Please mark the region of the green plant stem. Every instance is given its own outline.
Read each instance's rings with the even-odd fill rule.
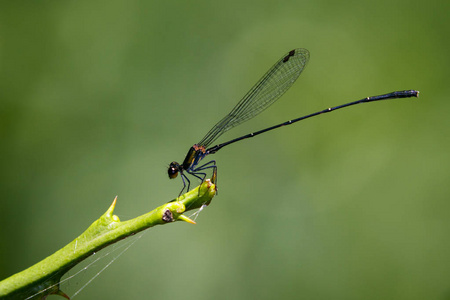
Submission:
[[[177,221],[183,221],[195,224],[196,223],[184,215],[183,212],[199,208],[210,203],[216,192],[216,186],[209,180],[207,180],[197,188],[143,215],[127,221],[122,222],[113,213],[117,200],[117,196],[109,209],[84,232],[78,237],[63,248],[36,264],[0,282],[0,299],[44,299],[51,294],[57,294],[69,298],[59,288],[59,283],[63,275],[77,264],[96,252],[116,242],[153,226],[165,224]]]

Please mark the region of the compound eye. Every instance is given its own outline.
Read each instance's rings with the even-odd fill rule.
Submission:
[[[169,166],[168,171],[168,175],[170,179],[173,179],[177,177],[179,170],[179,164],[175,162],[172,162]]]

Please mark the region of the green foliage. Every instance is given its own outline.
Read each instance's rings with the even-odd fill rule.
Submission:
[[[52,294],[57,294],[69,298],[66,294],[59,289],[59,283],[62,276],[76,265],[88,257],[106,247],[141,231],[157,225],[167,224],[179,220],[195,224],[195,222],[187,217],[183,213],[209,204],[215,194],[215,185],[208,180],[200,186],[176,199],[157,208],[148,213],[130,220],[121,222],[117,216],[113,214],[117,199],[116,197],[109,209],[84,232],[65,247],[35,265],[0,282],[0,299],[43,299]]]

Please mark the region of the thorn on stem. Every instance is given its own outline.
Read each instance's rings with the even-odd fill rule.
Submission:
[[[192,224],[196,224],[196,222],[188,217],[184,215],[179,215],[178,218],[178,220],[184,221],[189,223]]]

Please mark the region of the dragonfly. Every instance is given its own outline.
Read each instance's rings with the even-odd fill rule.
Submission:
[[[242,140],[254,137],[263,133],[285,126],[293,124],[308,118],[358,104],[390,99],[418,97],[420,91],[412,90],[407,90],[397,91],[381,95],[368,97],[338,106],[332,107],[307,115],[294,119],[254,132],[241,136],[220,144],[210,147],[222,134],[236,126],[255,117],[274,103],[291,87],[300,75],[309,61],[310,55],[308,50],[303,48],[299,48],[290,51],[281,57],[262,77],[236,105],[227,115],[214,125],[200,141],[192,146],[188,151],[184,160],[181,164],[175,161],[171,162],[168,169],[168,175],[170,179],[175,179],[180,173],[183,183],[183,187],[179,195],[181,195],[186,188],[188,192],[190,188],[190,180],[186,174],[192,175],[203,182],[207,176],[206,171],[212,169],[214,182],[216,180],[217,174],[217,168],[216,161],[212,160],[201,165],[200,162],[207,156],[215,153],[224,147]]]

